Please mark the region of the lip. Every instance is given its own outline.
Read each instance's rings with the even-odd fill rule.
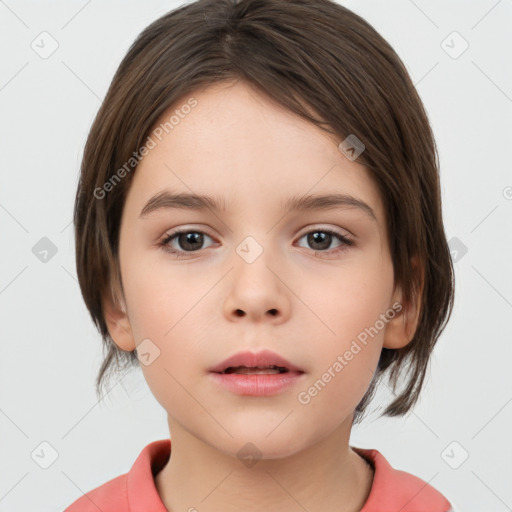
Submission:
[[[268,366],[274,365],[280,367],[285,367],[288,371],[304,373],[304,370],[294,365],[283,357],[269,350],[265,350],[255,353],[248,351],[239,352],[230,357],[208,370],[211,372],[219,373],[230,367],[245,366],[249,367]]]
[[[268,396],[275,395],[297,384],[305,374],[304,370],[291,363],[280,355],[268,350],[266,350],[256,353],[246,351],[237,353],[215,366],[209,369],[209,377],[217,384],[231,392],[239,395],[252,396]],[[254,374],[220,373],[229,367],[236,367],[239,366],[256,367],[261,366],[276,366],[286,368],[287,372],[272,374]]]

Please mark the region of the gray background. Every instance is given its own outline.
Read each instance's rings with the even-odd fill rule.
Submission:
[[[168,437],[166,417],[137,370],[120,381],[103,401],[97,402],[93,384],[102,356],[100,341],[80,295],[75,269],[72,211],[81,155],[88,131],[116,69],[132,41],[146,25],[182,2],[162,1],[60,1],[48,2],[0,0],[0,148],[1,152],[0,217],[1,248],[0,257],[0,511],[60,511],[85,492],[128,470],[146,443]],[[470,2],[402,0],[340,2],[364,17],[391,43],[406,65],[428,110],[440,152],[445,223],[456,263],[457,292],[454,313],[435,350],[422,400],[407,418],[376,420],[376,413],[352,431],[351,445],[378,449],[394,467],[410,472],[431,483],[465,512],[503,512],[512,509],[512,443],[510,437],[512,413],[511,358],[512,268],[512,176],[510,158],[512,131],[511,0]],[[47,237],[58,251],[43,262],[37,254],[41,238]],[[373,405],[389,401],[389,390],[383,385]]]

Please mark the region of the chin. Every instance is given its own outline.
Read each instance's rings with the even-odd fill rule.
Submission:
[[[263,428],[258,428],[256,424],[253,428],[247,428],[239,432],[229,429],[234,438],[225,439],[221,442],[217,439],[210,444],[227,455],[239,458],[242,462],[245,460],[262,460],[283,459],[294,455],[306,448],[308,444],[301,429],[297,429],[297,431],[292,433],[289,429],[284,429],[278,434],[277,429],[269,435],[269,429]]]

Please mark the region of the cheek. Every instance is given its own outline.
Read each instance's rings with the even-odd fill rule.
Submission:
[[[130,318],[130,323],[136,344],[145,343],[144,348],[149,347],[151,363],[146,365],[142,356],[140,366],[146,380],[157,400],[168,410],[170,400],[174,403],[173,407],[178,406],[181,399],[189,405],[190,397],[182,391],[179,383],[190,386],[191,380],[199,375],[204,365],[204,343],[212,333],[211,318],[214,312],[204,310],[207,300],[201,299],[212,285],[207,278],[199,279],[188,279],[185,271],[175,269],[172,275],[163,267],[141,265],[135,258],[125,260],[124,277],[124,286]],[[195,364],[197,370],[193,377],[187,369]]]
[[[308,380],[300,390],[296,398],[305,417],[317,418],[315,411],[325,418],[323,428],[327,431],[333,428],[351,414],[366,392],[371,381],[382,350],[382,333],[367,332],[355,318],[348,319],[345,323],[339,322],[336,326],[338,334],[335,341],[322,343],[322,353],[317,356],[314,368]],[[330,411],[327,416],[324,411]]]
[[[137,341],[146,338],[151,338],[165,342],[180,328],[182,323],[187,323],[191,312],[210,285],[207,278],[198,279],[197,276],[189,276],[187,268],[174,262],[167,264],[159,258],[155,260],[143,255],[133,255],[126,258],[123,277],[124,287],[130,314],[130,322]]]
[[[316,322],[316,328],[322,328],[322,335],[327,341],[326,347],[337,345],[339,349],[346,342],[355,337],[366,328],[372,326],[389,307],[392,298],[394,275],[391,261],[377,252],[369,252],[365,254],[359,253],[347,260],[345,265],[334,271],[324,272],[313,272],[302,279],[303,286],[299,293],[304,298],[311,310],[323,324]]]
[[[321,329],[321,337],[317,336],[316,345],[319,349],[316,355],[315,367],[302,401],[317,407],[332,408],[336,420],[353,410],[365,393],[372,378],[381,353],[386,325],[391,318],[390,305],[393,289],[393,271],[391,261],[376,257],[373,261],[360,261],[358,265],[351,265],[349,270],[340,272],[339,280],[333,283],[332,278],[320,283],[316,281],[316,288],[308,295],[312,298],[311,309],[318,313],[324,325],[316,322],[317,329]],[[308,287],[315,281],[308,281]]]

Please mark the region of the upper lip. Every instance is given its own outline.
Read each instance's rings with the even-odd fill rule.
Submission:
[[[285,368],[289,371],[305,372],[302,369],[294,365],[280,355],[269,350],[264,350],[256,353],[248,351],[238,352],[211,368],[209,371],[219,373],[230,367],[237,367],[241,366],[250,367],[264,367],[275,366]]]

